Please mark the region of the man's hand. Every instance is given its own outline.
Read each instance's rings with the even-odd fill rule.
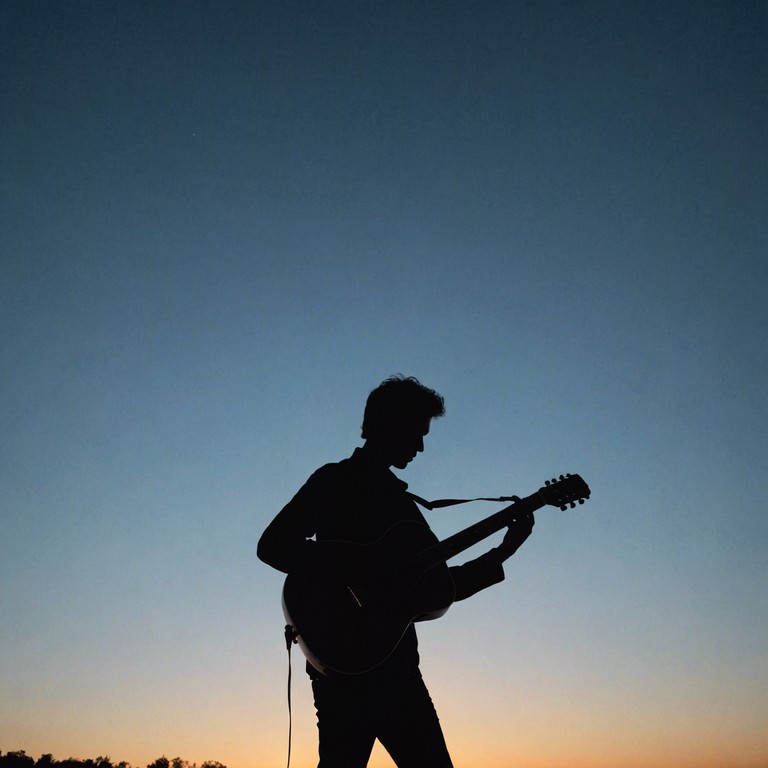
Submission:
[[[533,529],[535,522],[534,516],[532,512],[521,511],[514,516],[510,522],[509,526],[502,543],[496,550],[502,562],[514,554],[530,535]]]

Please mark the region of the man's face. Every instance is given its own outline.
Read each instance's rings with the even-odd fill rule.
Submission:
[[[430,419],[424,420],[410,420],[394,425],[384,438],[385,457],[389,465],[402,470],[414,459],[416,455],[424,450],[424,437],[429,433]]]

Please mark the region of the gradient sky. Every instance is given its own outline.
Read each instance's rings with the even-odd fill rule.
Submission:
[[[507,566],[507,580],[420,627],[423,667],[457,765],[476,768],[760,768],[768,765],[768,538],[765,392],[768,388],[768,5],[764,2],[57,2],[5,0],[0,8],[2,423],[0,438],[0,749],[127,760],[141,767],[162,754],[247,768],[284,765],[288,730],[280,575],[257,561],[254,547],[263,528],[315,468],[357,447],[366,393],[392,372],[416,376],[445,395],[448,414],[434,424],[425,452],[402,476],[422,497],[529,494],[554,473],[582,472],[594,499],[574,512],[540,511],[534,536]],[[294,656],[294,767],[316,762],[314,712],[298,651]],[[447,536],[499,508],[478,504],[428,514],[437,535]],[[393,764],[377,749],[372,768]]]

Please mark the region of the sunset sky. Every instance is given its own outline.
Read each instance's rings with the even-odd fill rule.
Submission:
[[[768,764],[768,417],[768,5],[764,2],[261,2],[5,0],[0,6],[0,227],[2,352],[0,454],[0,750],[129,761],[140,768],[160,756],[220,761],[230,768],[272,768],[285,765],[288,730],[280,575],[255,559],[260,532],[316,467],[353,452],[368,391],[393,372],[416,376],[445,396],[447,415],[434,423],[425,452],[401,475],[421,497],[529,494],[555,473],[580,472],[593,488],[591,502],[572,511],[541,510],[533,537],[506,566],[507,579],[419,628],[423,670],[458,768],[765,768]],[[316,721],[300,653],[293,653],[293,767],[316,765]],[[497,510],[499,505],[478,503],[428,514],[442,538]],[[393,765],[378,747],[371,768]]]

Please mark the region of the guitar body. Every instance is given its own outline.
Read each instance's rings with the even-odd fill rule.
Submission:
[[[372,670],[388,658],[412,622],[441,617],[454,601],[454,585],[446,563],[441,563],[426,570],[416,562],[416,555],[436,543],[437,539],[427,527],[415,521],[405,521],[395,525],[378,541],[368,544],[340,544],[347,555],[329,574],[293,573],[286,578],[283,590],[283,608],[286,619],[298,634],[297,641],[310,663],[322,673],[359,674]]]

